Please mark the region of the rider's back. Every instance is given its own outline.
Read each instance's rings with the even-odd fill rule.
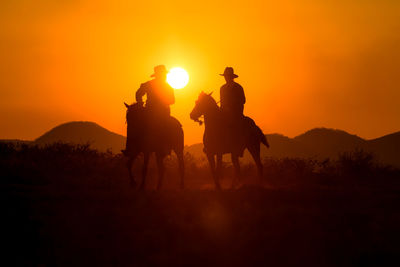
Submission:
[[[229,115],[236,116],[241,116],[243,113],[243,108],[246,101],[244,93],[244,91],[241,85],[233,81],[223,85],[220,89],[221,110],[226,113],[229,113]]]
[[[141,85],[136,94],[136,98],[138,102],[139,102],[144,94],[147,94],[146,108],[155,115],[170,115],[170,110],[169,106],[175,103],[175,101],[173,88],[169,84],[164,81],[155,79],[149,81],[142,84]]]

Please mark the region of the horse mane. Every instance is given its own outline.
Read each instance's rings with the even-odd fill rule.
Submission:
[[[130,105],[125,105],[127,106],[126,117],[126,122],[133,121],[131,120],[136,119],[142,117],[143,117],[143,112],[145,111],[145,107],[142,105],[138,103],[134,103]]]
[[[199,98],[199,100],[202,99],[206,100],[208,104],[213,105],[219,108],[218,104],[214,98],[213,98],[211,94],[213,93],[207,94],[203,92],[201,92]]]

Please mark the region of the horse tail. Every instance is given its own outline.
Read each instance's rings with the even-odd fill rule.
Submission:
[[[181,123],[175,118],[171,116],[169,119],[169,131],[167,139],[165,141],[170,143],[168,144],[171,148],[183,151],[184,147],[184,134]]]
[[[268,148],[269,148],[269,144],[266,137],[263,133],[261,129],[257,126],[257,130],[261,143],[262,143]]]
[[[261,129],[257,126],[253,119],[252,119],[249,117],[245,116],[245,120],[247,124],[248,129],[250,129],[251,135],[256,141],[257,139],[262,143],[268,148],[269,148],[269,144],[266,137],[263,133]]]

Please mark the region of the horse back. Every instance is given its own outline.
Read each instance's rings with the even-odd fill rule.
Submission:
[[[131,106],[127,113],[127,137],[131,140],[132,146],[135,150],[151,152],[159,150],[160,147],[165,147],[171,149],[183,150],[184,144],[184,136],[181,123],[174,117],[170,116],[159,118],[160,120],[155,121],[156,118],[152,118],[151,114],[144,108],[135,106]]]
[[[257,146],[261,143],[267,145],[267,141],[262,131],[256,124],[252,118],[244,116],[240,128],[233,132],[229,130],[226,124],[222,121],[218,128],[211,129],[205,133],[203,138],[204,148],[204,152],[213,154],[220,153],[224,154],[229,153],[233,153],[241,155],[243,154],[244,149],[251,147]]]
[[[247,129],[248,136],[247,139],[248,142],[255,142],[262,143],[267,146],[269,146],[265,136],[261,129],[258,127],[252,118],[246,116],[244,117],[245,125],[245,126]]]
[[[179,121],[179,120],[172,116],[170,116],[169,120],[170,120],[171,125],[173,128],[180,129],[178,128],[182,129],[182,125]]]

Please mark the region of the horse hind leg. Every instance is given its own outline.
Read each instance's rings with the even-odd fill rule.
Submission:
[[[162,186],[164,175],[164,155],[161,154],[163,153],[156,153],[156,157],[158,173],[158,177],[157,190],[160,190]]]
[[[240,182],[240,175],[241,177],[240,170],[240,166],[239,159],[238,155],[231,154],[231,157],[232,163],[234,167],[234,176],[232,180],[232,184],[231,189],[235,189],[236,183],[239,182]]]
[[[144,153],[144,160],[142,170],[142,181],[140,186],[139,189],[141,191],[145,189],[145,183],[147,175],[149,159],[150,158],[150,154],[148,153]]]
[[[263,166],[261,161],[260,150],[260,145],[258,144],[256,144],[248,148],[249,151],[255,163],[257,168],[257,172],[259,180],[259,183],[262,184],[263,182]]]

